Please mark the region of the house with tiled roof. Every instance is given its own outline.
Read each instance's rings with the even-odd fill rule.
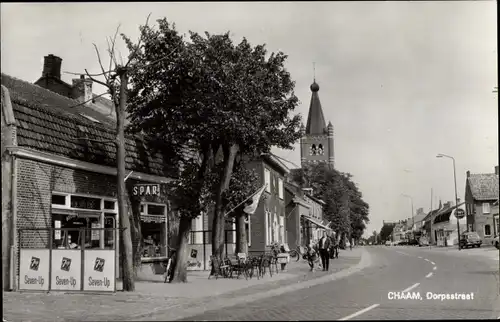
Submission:
[[[441,247],[457,245],[458,241],[457,228],[457,221],[455,214],[457,207],[452,200],[443,204],[433,216],[431,231],[432,238],[435,242],[437,246],[443,246]],[[467,219],[463,218],[459,220],[460,231],[462,232],[467,229],[466,224],[466,220]],[[459,200],[458,209],[466,210],[464,208],[465,203]]]
[[[80,98],[68,97],[71,88],[56,80],[58,72],[46,73],[54,84],[58,83],[61,94],[1,73],[2,141],[2,206],[3,230],[19,232],[18,238],[10,238],[5,234],[2,244],[18,247],[64,247],[69,240],[85,242],[90,247],[101,249],[118,245],[112,233],[81,234],[76,228],[114,228],[118,227],[117,206],[115,128],[112,120],[104,118],[91,101],[87,102]],[[168,243],[169,220],[164,185],[177,175],[176,166],[168,166],[168,156],[151,148],[137,135],[126,135],[126,159],[127,187],[132,195],[135,184],[154,184],[162,193],[138,196],[129,200],[140,205],[140,218],[147,219],[151,227],[149,237],[161,245]],[[75,228],[73,231],[55,235],[50,246],[49,231],[28,231],[34,228],[38,229],[57,228]],[[4,285],[15,284],[15,279],[10,278]],[[11,260],[17,267],[18,257]],[[4,269],[10,267],[3,259]],[[42,78],[38,83],[49,82]]]
[[[466,180],[466,189],[465,193],[466,211],[467,224],[469,231],[475,231],[483,240],[483,244],[491,244],[495,236],[500,233],[500,224],[498,207],[499,191],[499,167],[495,166],[494,173],[473,174],[467,171]]]

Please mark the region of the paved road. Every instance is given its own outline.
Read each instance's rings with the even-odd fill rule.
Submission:
[[[472,256],[450,252],[438,252],[420,248],[378,247],[367,247],[372,261],[371,266],[349,277],[266,299],[227,308],[221,310],[207,311],[203,314],[189,317],[185,320],[304,320],[409,319],[464,319],[500,318],[500,298],[499,293],[500,285],[498,273],[498,260],[490,257]],[[428,291],[434,294],[473,294],[470,300],[426,299]],[[412,294],[420,294],[420,299],[388,299],[390,292],[401,292],[407,290]]]

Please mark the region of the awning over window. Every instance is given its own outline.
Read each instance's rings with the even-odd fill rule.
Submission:
[[[302,215],[304,218],[317,226],[324,229],[330,230],[330,228],[311,218],[304,215]]]

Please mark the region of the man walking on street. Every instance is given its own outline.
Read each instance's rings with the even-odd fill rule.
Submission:
[[[326,230],[325,232],[324,230],[322,238],[319,241],[318,247],[321,260],[323,268],[323,271],[328,271],[329,267],[329,249],[331,245],[330,240],[327,235],[327,234]]]

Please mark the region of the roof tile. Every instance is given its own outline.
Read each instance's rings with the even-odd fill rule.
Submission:
[[[107,166],[116,166],[116,149],[113,144],[98,141],[114,140],[114,128],[108,124],[102,124],[96,123],[80,115],[77,109],[72,109],[78,102],[40,87],[1,73],[2,84],[8,88],[12,103],[15,117],[19,125],[17,131],[18,145],[41,151]],[[129,135],[126,139],[126,169],[166,177],[174,175],[176,170],[166,168],[164,164],[164,157],[159,153],[152,155],[140,137]]]
[[[471,189],[472,194],[475,200],[498,200],[499,196],[499,176],[493,173],[491,174],[471,174],[468,178],[469,185]]]

